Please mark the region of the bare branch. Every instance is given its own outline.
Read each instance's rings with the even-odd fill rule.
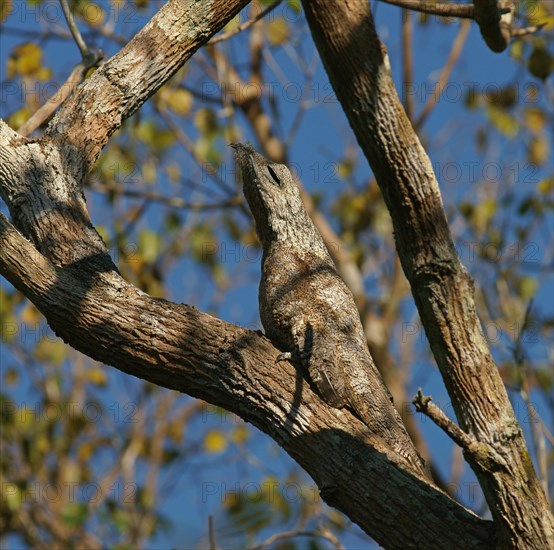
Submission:
[[[87,186],[93,190],[103,194],[110,193],[119,196],[124,196],[143,199],[145,200],[159,202],[175,208],[187,209],[199,211],[228,208],[237,206],[243,203],[242,197],[237,196],[225,201],[214,203],[191,203],[179,197],[172,197],[145,190],[125,188],[117,184],[103,184],[91,183]]]
[[[228,32],[216,37],[211,39],[207,44],[212,45],[226,40],[236,35],[249,28],[276,8],[283,0],[277,0],[265,8],[258,14],[253,18],[249,20],[244,23],[239,25],[234,29]]]
[[[74,158],[76,179],[81,181],[91,168],[110,135],[174,74],[191,56],[195,51],[220,29],[247,4],[249,0],[230,0],[226,2],[184,2],[180,0],[169,0],[150,21],[120,52],[110,59],[89,78],[63,106],[46,129],[45,136],[55,138],[61,136],[70,156],[69,149],[80,151],[78,157]]]
[[[79,63],[73,70],[67,79],[53,96],[44,104],[18,129],[18,133],[24,136],[28,136],[46,121],[48,120],[55,111],[71,94],[78,85],[82,82],[87,71],[94,66],[98,66],[103,57],[101,50],[96,56],[88,56],[88,61]]]
[[[536,33],[546,26],[546,23],[542,23],[540,24],[517,29],[512,29],[511,34],[512,38],[521,37]]]
[[[91,55],[91,51],[86,44],[78,28],[67,0],[60,0],[61,7],[71,33],[81,53],[83,59]]]
[[[497,0],[473,0],[474,14],[474,19],[478,24],[483,38],[490,49],[494,52],[499,53],[505,50],[510,40],[511,36],[512,8],[507,11],[502,12],[497,6]]]
[[[469,4],[432,3],[426,2],[422,2],[418,0],[378,0],[385,3],[418,12],[445,17],[452,17],[468,19],[475,19],[475,9],[473,5]],[[498,8],[499,14],[510,13],[510,8],[506,7]]]
[[[460,29],[454,41],[446,63],[442,69],[437,84],[437,89],[441,92],[447,84],[453,69],[461,54],[469,33],[470,25],[469,21],[462,21]],[[431,112],[438,103],[433,95],[430,95],[413,125],[417,130],[422,126]]]
[[[503,469],[509,471],[507,463],[501,455],[490,445],[485,442],[479,442],[472,436],[466,433],[447,417],[441,409],[431,402],[431,396],[424,396],[420,388],[413,402],[418,412],[422,412],[432,420],[438,426],[469,455],[484,469],[493,470]]]

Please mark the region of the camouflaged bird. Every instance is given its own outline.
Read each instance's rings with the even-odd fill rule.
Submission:
[[[357,308],[351,292],[338,274],[321,236],[304,208],[299,189],[286,165],[271,162],[255,151],[250,145],[232,144],[237,164],[242,174],[244,194],[254,217],[257,234],[263,249],[262,276],[259,288],[259,306],[261,320],[267,336],[277,348],[285,352],[278,359],[290,359],[304,367],[321,397],[330,405],[336,408],[347,407],[376,435],[391,449],[405,458],[421,472],[425,473],[424,465],[405,430],[399,414],[392,404],[392,398],[371,358]]]

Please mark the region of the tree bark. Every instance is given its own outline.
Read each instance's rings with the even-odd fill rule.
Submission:
[[[554,525],[547,501],[536,475],[520,428],[489,350],[475,311],[472,279],[459,261],[442,205],[440,191],[429,160],[401,105],[392,80],[386,49],[377,36],[368,2],[364,0],[350,0],[332,4],[324,0],[304,0],[303,5],[313,37],[332,85],[361,147],[375,175],[393,221],[396,246],[405,273],[411,287],[419,314],[461,427],[476,443],[463,452],[479,480],[492,513],[500,548],[549,547],[554,539]]]
[[[77,350],[137,377],[192,395],[232,411],[271,436],[314,478],[327,502],[342,511],[382,545],[391,548],[421,547],[436,548],[485,548],[491,545],[495,535],[490,522],[480,519],[408,468],[404,462],[381,447],[353,415],[328,407],[309,388],[289,363],[274,364],[278,352],[264,336],[211,317],[189,306],[150,297],[121,278],[88,215],[81,186],[110,135],[183,65],[193,52],[246,4],[246,0],[201,2],[170,0],[131,42],[79,87],[52,121],[41,139],[24,139],[0,121],[0,195],[9,207],[12,224],[0,214],[0,272],[41,310],[56,333]]]

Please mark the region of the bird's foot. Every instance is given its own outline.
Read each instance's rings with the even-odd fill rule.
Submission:
[[[290,352],[283,352],[276,357],[275,361],[276,363],[287,360],[291,360],[293,358],[293,354]]]

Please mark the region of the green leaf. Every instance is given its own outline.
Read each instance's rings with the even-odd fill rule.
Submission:
[[[61,517],[64,523],[70,527],[78,527],[82,525],[86,520],[88,516],[86,504],[77,502],[68,502],[63,505],[61,512]]]
[[[489,120],[500,132],[509,137],[514,137],[518,134],[519,126],[518,122],[515,117],[510,115],[503,110],[493,105],[491,105],[487,110],[487,116]]]
[[[144,260],[148,263],[153,263],[158,257],[161,247],[161,239],[159,235],[149,230],[142,230],[139,234],[138,238],[139,250]]]
[[[524,276],[519,279],[518,284],[518,291],[522,299],[526,300],[530,300],[535,294],[537,290],[538,286],[537,280],[533,277],[528,276]]]
[[[528,61],[528,68],[532,75],[544,81],[552,73],[554,61],[551,55],[541,43],[534,48]]]

